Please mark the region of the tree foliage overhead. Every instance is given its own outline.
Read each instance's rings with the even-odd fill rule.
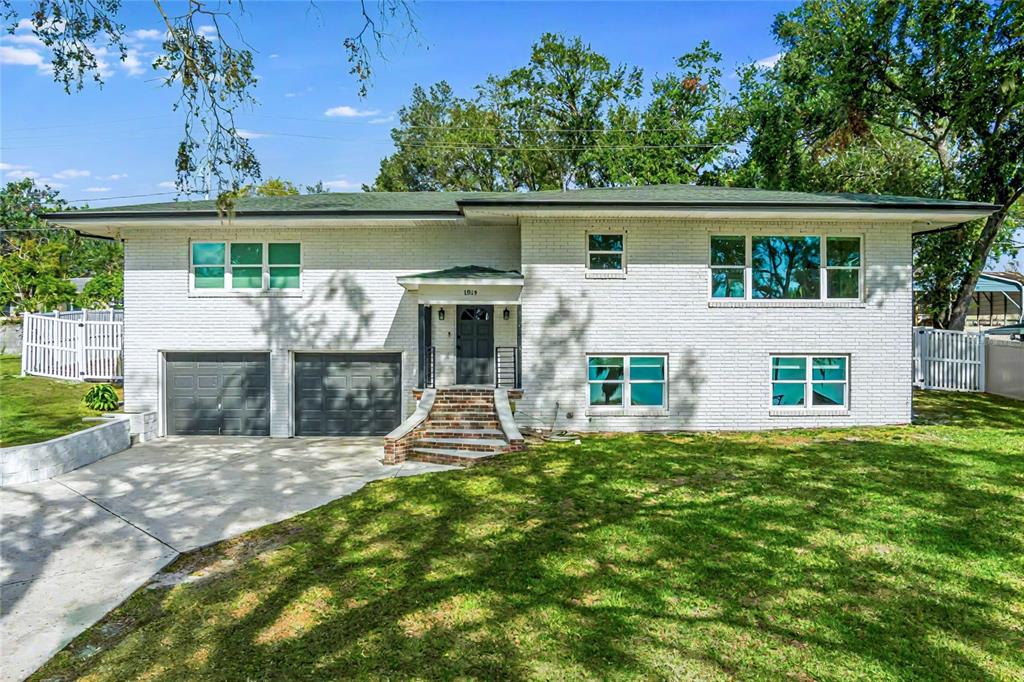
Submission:
[[[981,224],[961,231],[923,238],[918,245],[919,284],[925,284],[924,301],[939,325],[962,329],[976,280],[991,255],[1009,241],[1013,208],[1024,189],[1024,4],[1018,0],[990,3],[981,0],[896,2],[889,0],[807,0],[791,13],[778,16],[772,30],[786,52],[771,71],[747,70],[738,96],[749,127],[749,152],[733,178],[740,183],[785,189],[882,191],[991,202],[1002,208]]]
[[[183,115],[183,133],[174,161],[178,191],[185,193],[229,193],[260,179],[261,169],[253,148],[235,125],[235,112],[257,103],[253,93],[257,83],[253,49],[247,44],[237,21],[245,13],[243,0],[185,0],[181,9],[173,12],[164,0],[152,0],[155,16],[166,30],[161,52],[151,64],[165,86],[177,90],[180,95],[172,107]],[[24,4],[9,0],[0,0],[0,16],[12,34],[24,17],[32,32],[51,53],[53,78],[68,94],[82,89],[88,79],[102,86],[99,53],[109,50],[124,61],[129,57],[124,25],[120,20],[123,0],[30,0]],[[383,57],[384,42],[393,27],[414,33],[416,21],[408,0],[380,0],[371,6],[360,0],[361,23],[341,43],[363,96],[371,79],[373,59]]]
[[[89,305],[105,304],[123,297],[123,248],[119,242],[81,236],[70,230],[51,228],[42,217],[47,213],[67,209],[66,203],[50,187],[37,187],[30,178],[7,184],[0,195],[0,305],[12,309],[15,313],[49,311],[68,304]],[[80,296],[70,278],[92,277]]]
[[[677,60],[679,72],[653,78],[646,105],[641,103],[646,87],[641,69],[613,63],[580,40],[545,33],[533,47],[529,63],[504,75],[490,75],[472,98],[458,97],[445,81],[427,88],[415,87],[411,102],[399,112],[400,124],[391,133],[398,152],[384,159],[372,189],[389,191],[420,190],[533,190],[700,181],[720,168],[741,131],[721,83],[720,57],[706,42]]]

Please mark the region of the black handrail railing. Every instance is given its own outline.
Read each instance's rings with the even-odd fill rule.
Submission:
[[[425,348],[425,365],[423,375],[424,388],[435,388],[435,371],[436,347],[431,345]]]
[[[495,386],[501,388],[521,388],[521,378],[519,356],[519,347],[495,347]]]

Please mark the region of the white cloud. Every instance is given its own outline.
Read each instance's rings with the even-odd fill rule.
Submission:
[[[236,129],[236,134],[240,137],[244,139],[259,139],[268,137],[272,136],[270,134],[242,129]]]
[[[94,193],[100,193],[112,191],[110,187],[95,186],[97,187],[89,187],[84,189],[85,192]]]
[[[146,70],[141,59],[139,59],[139,52],[128,48],[126,56],[122,62],[122,67],[127,71],[129,75],[141,75],[146,72]]]
[[[0,162],[0,171],[4,171],[13,170],[24,169],[28,167],[16,164],[12,164],[4,162]]]
[[[47,177],[37,178],[37,184],[42,185],[48,186],[54,189],[61,189],[67,186],[65,183],[58,182],[51,178]]]
[[[198,27],[197,32],[201,35],[212,41],[217,39],[217,28],[212,25],[203,25]]]
[[[97,175],[98,179],[105,180],[114,181],[123,179],[129,176],[125,173],[116,173],[106,176],[98,176]]]
[[[173,190],[176,189],[176,183],[172,181],[164,181],[158,183],[157,187],[161,189]]]
[[[328,188],[334,190],[345,190],[360,189],[362,183],[350,181],[346,179],[336,179],[338,180],[324,181],[323,185]]]
[[[269,57],[271,59],[275,59],[279,58],[280,55],[275,53],[274,54],[270,54]]]
[[[166,32],[156,29],[140,29],[129,32],[129,37],[139,40],[154,40],[163,38]]]
[[[293,98],[299,96],[299,93],[289,92],[284,95],[287,98]]]
[[[776,65],[783,55],[784,54],[780,52],[761,59],[755,62],[756,66],[766,68],[771,68]]]
[[[25,48],[12,47],[5,45],[0,45],[0,64],[7,65],[35,66],[41,70],[45,70],[49,69],[49,65],[41,54],[31,49]]]
[[[17,33],[4,36],[4,41],[10,43],[18,45],[27,45],[39,48],[45,48],[45,46],[41,39],[30,33]]]
[[[372,124],[384,124],[389,123],[394,121],[395,119],[394,115],[388,115],[390,116],[375,118],[370,120],[369,123]]]
[[[66,169],[55,173],[53,177],[60,179],[71,179],[91,176],[91,172],[87,170],[77,169],[72,168],[70,169]]]
[[[37,179],[41,175],[37,172],[22,168],[18,168],[9,171],[6,173],[6,177],[13,180],[20,180],[26,178]]]
[[[340,105],[326,110],[323,114],[329,117],[344,117],[348,118],[355,117],[367,117],[379,115],[379,110],[362,110],[346,105]]]

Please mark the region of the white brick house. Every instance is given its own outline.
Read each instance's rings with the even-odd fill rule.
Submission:
[[[333,194],[241,200],[232,218],[219,217],[209,201],[74,211],[50,216],[51,222],[125,243],[125,410],[158,410],[161,433],[245,433],[278,436],[388,432],[416,409],[415,388],[467,384],[522,388],[514,417],[521,426],[579,430],[759,429],[798,426],[905,423],[911,415],[912,234],[953,227],[996,210],[987,204],[876,196],[820,195],[688,186],[518,194],[410,193]]]

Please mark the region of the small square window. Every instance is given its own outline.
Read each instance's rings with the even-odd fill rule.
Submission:
[[[588,269],[602,271],[624,270],[624,233],[609,233],[607,234],[588,234]]]

